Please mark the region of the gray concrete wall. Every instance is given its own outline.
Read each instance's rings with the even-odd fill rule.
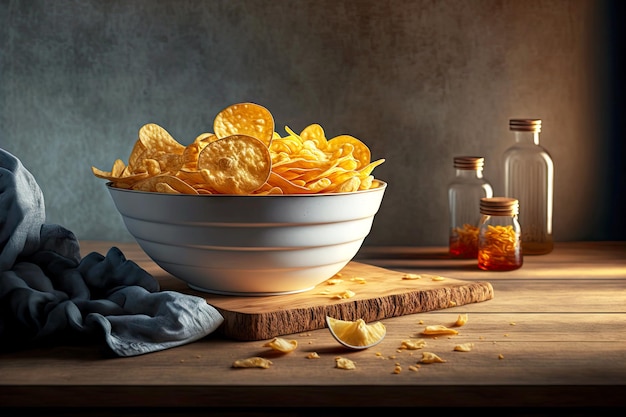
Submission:
[[[486,157],[486,175],[501,193],[500,156],[513,139],[507,128],[509,117],[538,117],[543,119],[542,143],[551,151],[556,167],[554,235],[557,241],[623,238],[605,221],[611,210],[611,138],[606,113],[604,72],[606,2],[589,0],[338,0],[48,0],[0,0],[0,146],[17,156],[36,177],[45,195],[48,222],[65,225],[82,239],[130,239],[102,181],[91,175],[91,165],[108,170],[115,158],[127,159],[141,125],[154,121],[186,145],[199,133],[210,130],[217,111],[234,102],[254,101],[272,110],[280,133],[286,124],[296,131],[311,123],[321,123],[329,137],[347,132],[369,144],[374,158],[387,161],[373,172],[390,185],[366,245],[446,245],[448,228],[446,188],[454,173],[451,158],[464,153]]]

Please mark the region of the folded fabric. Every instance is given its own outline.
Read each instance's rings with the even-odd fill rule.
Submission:
[[[223,322],[223,316],[203,298],[172,291],[161,291],[157,280],[131,260],[127,259],[117,247],[111,247],[105,256],[94,251],[81,259],[79,242],[73,233],[62,226],[45,223],[45,209],[43,193],[32,175],[15,156],[0,148],[0,348],[6,350],[55,343],[100,343],[117,356],[134,356],[182,345],[203,338],[217,329]]]

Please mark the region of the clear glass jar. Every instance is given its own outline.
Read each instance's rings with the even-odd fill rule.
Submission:
[[[493,197],[480,199],[480,211],[482,215],[479,228],[478,239],[478,267],[483,270],[494,271],[508,271],[520,268],[523,264],[522,241],[522,230],[518,219],[519,203],[517,199],[502,197]]]
[[[450,217],[449,238],[449,253],[452,258],[476,259],[478,252],[478,227],[481,216],[479,208],[480,199],[486,197],[492,197],[493,189],[490,183],[483,177],[484,158],[473,156],[460,156],[454,158],[455,177],[448,187],[449,213]]]
[[[504,152],[504,196],[518,199],[520,207],[519,221],[523,230],[522,242],[524,255],[536,255],[547,254],[553,250],[553,233],[552,229],[553,211],[554,166],[553,161],[547,150],[539,144],[539,134],[541,130],[541,119],[510,119],[509,126],[515,137],[515,144]]]

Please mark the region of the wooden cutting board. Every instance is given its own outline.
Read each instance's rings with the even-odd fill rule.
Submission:
[[[167,285],[175,290],[203,297],[222,314],[225,320],[219,330],[228,338],[245,341],[264,340],[283,335],[325,328],[325,316],[329,316],[344,320],[354,320],[361,318],[368,322],[394,317],[490,300],[494,297],[492,285],[487,282],[470,282],[444,277],[422,274],[419,279],[405,279],[406,273],[352,261],[335,277],[342,281],[331,286],[327,281],[308,291],[295,294],[264,296],[226,296],[209,294],[189,289],[181,280],[175,285]],[[355,294],[349,298],[340,298],[348,289]]]

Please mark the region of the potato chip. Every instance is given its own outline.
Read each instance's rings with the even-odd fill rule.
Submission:
[[[250,357],[248,358],[235,360],[232,364],[232,368],[259,368],[266,369],[270,367],[273,363],[269,360],[265,358],[259,357]]]
[[[197,162],[200,152],[203,148],[199,142],[194,141],[194,142],[186,146],[181,157],[181,165],[180,170],[193,171],[197,171]]]
[[[305,141],[309,140],[314,142],[318,149],[322,150],[326,150],[327,140],[323,128],[318,124],[311,124],[303,129],[300,135],[303,140]]]
[[[253,103],[241,103],[234,104],[220,111],[214,120],[214,132],[220,139],[226,137],[234,135],[246,135],[256,138],[269,147],[274,133],[274,119],[271,113],[263,106]]]
[[[195,188],[210,188],[210,185],[205,182],[205,178],[202,172],[197,170],[192,170],[182,169],[177,172],[176,176],[183,181]]]
[[[406,339],[408,340],[403,340],[401,341],[401,345],[399,349],[415,350],[422,349],[426,346],[426,341],[422,339]]]
[[[353,145],[354,149],[353,153],[356,159],[359,163],[358,168],[363,167],[370,163],[371,152],[367,146],[360,140],[349,135],[342,135],[331,139],[327,143],[326,150],[331,152],[335,150],[339,149],[346,143]]]
[[[271,171],[271,157],[267,146],[258,139],[245,135],[233,135],[209,143],[199,154],[197,165],[199,170],[201,170],[206,181],[212,188],[221,193],[230,194],[246,194],[251,193],[259,188],[267,181]]]
[[[422,355],[422,359],[418,362],[428,364],[439,363],[443,363],[448,362],[434,353],[430,352],[423,352]]]
[[[445,326],[441,325],[428,325],[422,332],[422,334],[427,335],[455,335],[459,333],[457,330],[449,328]]]
[[[274,172],[270,172],[270,175],[267,181],[271,186],[280,188],[284,194],[309,194],[314,193],[314,191],[305,187],[298,185],[293,182],[286,179],[278,174]]]
[[[168,184],[163,182],[159,182],[155,184],[154,191],[161,193],[172,194],[181,194],[181,193]]]
[[[209,143],[219,139],[214,133],[206,132],[197,136],[193,143],[195,143],[199,144],[201,148],[202,148]]]
[[[380,185],[371,172],[385,160],[370,161],[371,152],[363,142],[351,135],[341,135],[328,140],[322,126],[318,124],[310,124],[298,134],[286,125],[284,137],[274,130],[274,117],[265,107],[250,102],[235,104],[225,108],[213,120],[214,133],[206,132],[199,135],[188,145],[182,145],[162,127],[154,123],[142,125],[126,165],[120,158],[116,160],[109,172],[92,167],[94,176],[108,180],[115,187],[167,193],[234,194],[266,195],[281,194],[343,193],[369,189]],[[163,176],[175,178],[163,181],[159,179],[147,181],[154,177],[167,178]]]
[[[352,177],[347,180],[343,182],[336,188],[336,192],[353,192],[358,190],[361,183],[361,180],[357,177]]]
[[[371,324],[367,324],[364,320],[359,318],[355,321],[343,320],[333,318],[326,315],[326,323],[332,335],[338,342],[347,347],[355,349],[365,349],[373,346],[381,342],[384,338],[386,334],[386,328],[382,322],[378,322]]]
[[[184,146],[177,141],[162,127],[152,122],[141,127],[139,133],[139,140],[143,146],[144,150],[159,151],[166,153],[183,154]]]
[[[191,186],[180,179],[171,175],[164,174],[147,178],[147,179],[140,181],[133,185],[132,189],[142,191],[149,191],[153,192],[157,191],[157,185],[161,183],[165,184],[169,187],[160,186],[161,189],[171,189],[183,194],[198,194],[196,190]]]
[[[114,163],[111,172],[111,176],[115,177],[119,177],[123,175],[126,168],[126,166],[122,160],[121,159],[117,159]]]
[[[469,343],[459,344],[454,346],[453,350],[455,351],[464,352],[468,352],[472,350],[474,346],[474,343],[468,342]]]
[[[293,351],[297,348],[298,344],[297,340],[288,340],[278,337],[276,337],[262,345],[265,347],[269,347],[277,351],[284,353],[288,353]]]
[[[371,174],[364,179],[361,180],[361,184],[359,188],[359,190],[366,190],[377,187],[379,185],[374,185],[374,178]]]
[[[144,172],[137,174],[128,175],[123,172],[122,175],[116,175],[112,172],[106,172],[92,166],[92,172],[96,177],[110,181],[114,187],[129,189],[132,185],[138,181],[148,178],[148,173]]]
[[[356,362],[353,361],[347,358],[346,358],[339,357],[335,358],[335,367],[341,369],[348,370],[352,370],[356,369]]]

